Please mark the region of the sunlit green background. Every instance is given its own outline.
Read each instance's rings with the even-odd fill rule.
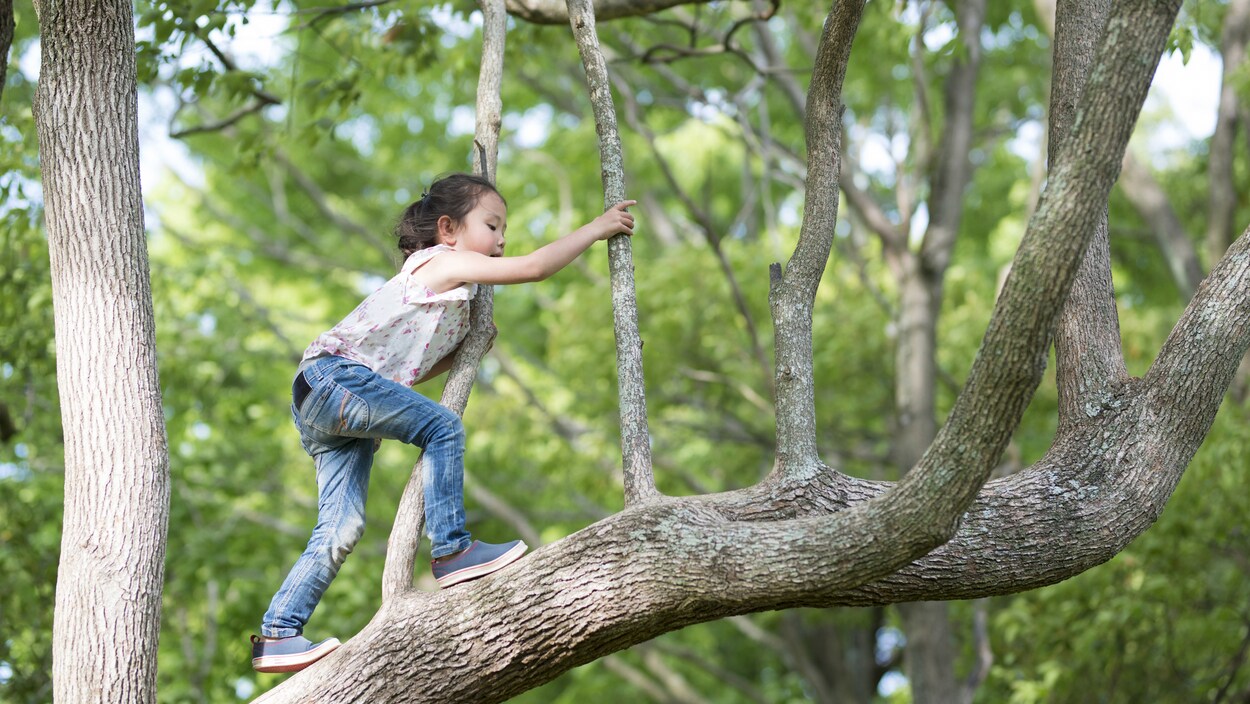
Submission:
[[[247,638],[307,537],[315,517],[315,483],[288,416],[289,383],[302,349],[396,268],[393,219],[438,173],[469,168],[481,23],[471,4],[403,0],[332,15],[313,2],[143,2],[137,5],[145,195],[160,367],[173,482],[159,666],[161,702],[231,702],[255,696],[283,679],[251,671]],[[738,121],[767,124],[775,144],[802,157],[803,127],[783,90],[751,88],[752,66],[732,52],[643,65],[636,57],[649,46],[713,46],[751,3],[716,2],[655,17],[600,24],[600,37],[639,108],[631,119],[619,92],[629,195],[641,201],[634,253],[656,476],[665,493],[687,494],[747,486],[769,471],[773,445],[769,376],[754,348],[771,351],[766,268],[793,248],[803,204],[801,167],[795,160],[763,160]],[[1242,702],[1250,691],[1250,544],[1246,531],[1250,409],[1229,400],[1158,524],[1108,564],[1045,590],[953,607],[963,669],[971,666],[972,610],[988,610],[994,664],[976,702]],[[548,282],[497,289],[495,316],[501,335],[483,366],[467,413],[470,528],[486,540],[511,539],[525,526],[551,542],[621,507],[614,349],[605,249],[600,247]],[[90,385],[92,380],[56,378],[48,262],[31,105],[38,60],[37,25],[29,4],[17,3],[17,33],[0,107],[0,480],[0,702],[50,702],[52,602],[62,517],[62,453],[57,384]],[[941,409],[947,409],[979,343],[1001,274],[1024,228],[1048,99],[1050,44],[1031,3],[990,2],[978,103],[974,177],[941,312]],[[866,687],[884,701],[911,700],[897,660],[903,641],[894,610],[769,613],[692,627],[575,670],[516,701],[564,703],[615,701],[803,702],[814,696],[798,663],[824,658],[847,623],[877,623],[878,673]],[[569,29],[510,21],[503,98],[505,111],[498,183],[509,204],[508,251],[522,254],[596,216],[602,205],[595,131]],[[855,475],[890,478],[894,289],[876,243],[844,212],[815,312],[818,441],[827,461]],[[896,219],[898,174],[915,166],[906,137],[916,98],[909,50],[924,3],[870,2],[846,81],[850,148],[861,155],[864,183]],[[1110,203],[1114,268],[1128,368],[1143,373],[1184,304],[1148,228],[1117,191]],[[387,442],[372,473],[367,533],[308,625],[310,637],[352,636],[377,609],[386,537],[416,452]],[[1206,134],[1177,133],[1175,108],[1160,98],[1149,103],[1132,148],[1150,163],[1196,243],[1206,223]],[[824,3],[787,2],[769,25],[794,80],[805,86]],[[1217,70],[1223,2],[1188,2],[1173,42],[1174,59],[1193,55],[1190,71]],[[957,50],[949,8],[937,4],[925,28],[924,82],[940,125],[941,79]],[[1053,376],[1043,385],[1008,454],[1026,465],[1047,448],[1056,421]],[[1238,140],[1237,184],[1244,203],[1248,179],[1245,136]],[[759,51],[754,33],[742,28],[732,38],[748,57]],[[709,32],[695,37],[664,17],[700,22]],[[691,201],[679,200],[660,166],[663,158]],[[738,307],[718,256],[731,268],[746,306]],[[422,558],[417,582],[434,588]]]

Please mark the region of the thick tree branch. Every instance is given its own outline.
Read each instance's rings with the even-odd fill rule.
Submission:
[[[638,327],[631,244],[628,236],[616,235],[608,241],[618,372],[625,502],[626,506],[658,497],[652,468],[642,360],[642,341]],[[589,0],[568,0],[568,14],[584,68],[599,140],[605,209],[626,199],[622,150],[606,63],[600,48],[595,26],[595,12]]]
[[[1250,231],[1248,229],[1229,249],[1225,256],[1202,283],[1145,377],[1157,436],[1176,445],[1185,444],[1191,455],[1201,442],[1220,404],[1224,392],[1234,377],[1250,342],[1250,302],[1246,299],[1250,286]]]
[[[776,355],[775,391],[777,411],[777,467],[779,471],[809,471],[819,463],[817,451],[813,368],[812,316],[816,290],[831,252],[838,211],[843,105],[841,93],[853,42],[863,10],[864,0],[836,1],[826,21],[816,59],[807,103],[805,124],[808,152],[805,206],[799,241],[782,275],[779,264],[771,265],[769,300],[774,324]]]
[[[483,147],[474,157],[475,170],[490,179],[496,172],[498,138],[501,121],[501,80],[506,34],[506,18],[502,0],[480,0],[483,16],[483,49],[477,98],[475,143]],[[411,590],[417,552],[424,525],[423,461],[418,461],[401,497],[394,526],[389,539],[383,574],[383,602]],[[457,352],[440,400],[443,405],[460,415],[465,411],[480,362],[492,344],[497,332],[493,320],[493,289],[489,286],[479,286],[470,308],[469,332]]]
[[[934,515],[959,515],[972,499],[993,468],[1041,378],[1052,327],[1074,278],[1092,234],[1083,224],[1093,222],[1105,212],[1108,194],[1117,176],[1124,151],[1180,3],[1130,0],[1116,4],[1082,100],[1071,136],[1067,139],[1066,158],[1054,169],[1039,206],[1029,224],[962,393],[958,397],[947,422],[916,467],[900,483],[895,493],[916,493],[914,499],[927,502]]]

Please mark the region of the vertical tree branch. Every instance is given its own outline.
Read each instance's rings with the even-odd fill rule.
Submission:
[[[1091,222],[1094,229],[1081,266],[1056,326],[1056,368],[1059,402],[1059,426],[1062,431],[1083,418],[1096,413],[1118,383],[1127,378],[1121,347],[1118,320],[1111,277],[1106,205]],[[1078,120],[1077,107],[1082,98],[1111,10],[1111,0],[1058,0],[1055,21],[1054,77],[1052,89],[1049,161],[1052,173],[1065,161],[1078,157],[1069,151],[1070,135]]]
[[[752,354],[760,368],[763,383],[771,395],[771,365],[760,339],[757,326],[737,277],[721,245],[722,236],[709,211],[698,206],[691,195],[680,185],[669,161],[661,151],[655,134],[643,121],[639,114],[637,102],[623,81],[617,81],[618,89],[624,97],[626,123],[636,132],[642,135],[650,147],[652,155],[671,191],[684,205],[692,218],[696,222],[719,265],[728,285],[736,307],[745,324],[747,337]]]
[[[1231,0],[1228,5],[1221,33],[1221,49],[1223,68],[1216,126],[1210,143],[1208,168],[1209,188],[1209,201],[1206,236],[1206,246],[1211,266],[1222,257],[1234,234],[1234,215],[1237,205],[1237,197],[1233,175],[1234,145],[1242,101],[1237,94],[1237,72],[1243,68],[1247,57],[1247,44],[1250,39],[1250,0]]]
[[[503,0],[479,0],[483,15],[483,50],[477,97],[474,166],[475,172],[492,180],[496,171],[498,144],[501,121],[501,82],[506,34],[506,17]],[[416,556],[424,528],[423,461],[418,461],[402,496],[388,544],[382,584],[384,602],[411,589]],[[468,334],[457,352],[440,400],[442,404],[463,417],[481,360],[489,350],[497,331],[493,322],[493,289],[489,286],[479,286],[471,305]]]
[[[631,244],[628,236],[618,235],[609,240],[608,245],[618,365],[625,505],[630,506],[658,496],[651,463],[642,358],[642,342],[638,327]],[[584,67],[599,140],[605,208],[625,200],[623,156],[605,60],[599,48],[594,12],[590,0],[568,0],[568,14]]]
[[[831,251],[838,210],[843,106],[841,92],[853,41],[863,10],[864,0],[843,0],[834,2],[824,26],[811,81],[805,119],[808,154],[805,206],[799,241],[782,275],[780,264],[773,264],[770,270],[770,306],[774,323],[776,346],[777,468],[784,473],[796,472],[819,464],[816,442],[812,334],[812,315],[816,291]]]

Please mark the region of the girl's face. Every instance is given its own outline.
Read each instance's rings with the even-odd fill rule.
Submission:
[[[503,255],[505,243],[506,219],[506,205],[496,193],[488,192],[480,197],[475,208],[467,214],[459,226],[453,226],[448,218],[441,218],[439,223],[441,239],[457,251],[473,251],[488,256],[496,257]]]

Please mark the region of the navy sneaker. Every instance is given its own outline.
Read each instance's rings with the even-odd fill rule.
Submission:
[[[518,539],[504,544],[492,544],[475,541],[466,549],[451,556],[432,561],[432,571],[440,588],[444,588],[493,573],[520,558],[528,549],[526,544]]]
[[[251,637],[252,647],[252,664],[256,671],[266,673],[282,673],[302,670],[339,647],[340,641],[336,638],[331,638],[316,644],[299,635],[273,640],[266,640],[254,635]]]

